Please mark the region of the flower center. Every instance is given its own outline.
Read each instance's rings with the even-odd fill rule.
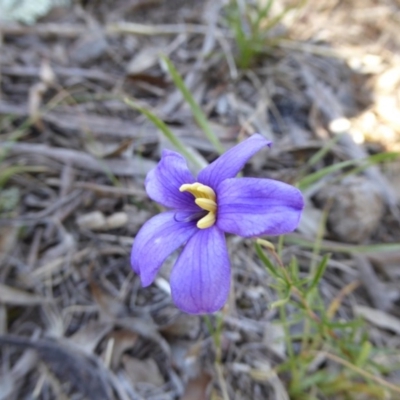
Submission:
[[[216,220],[216,209],[217,211],[216,195],[213,189],[197,182],[192,184],[184,184],[179,188],[180,192],[184,192],[186,191],[192,194],[195,198],[195,202],[198,206],[204,210],[208,211],[207,215],[200,219],[197,223],[197,227],[200,229],[205,229],[213,226]]]

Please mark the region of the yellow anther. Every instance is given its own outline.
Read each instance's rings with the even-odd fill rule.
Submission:
[[[215,193],[213,189],[205,185],[204,185],[197,182],[196,183],[190,184],[184,184],[178,189],[182,192],[187,191],[191,193],[196,198],[205,198],[210,199],[215,201],[216,197]]]
[[[209,199],[203,198],[196,198],[195,201],[196,204],[201,208],[207,211],[209,211],[215,213],[217,208],[217,205],[215,201]]]
[[[180,192],[186,191],[192,194],[195,198],[195,202],[198,206],[204,210],[208,211],[208,214],[202,218],[197,222],[197,227],[200,229],[205,229],[213,226],[216,220],[217,205],[216,200],[216,195],[213,189],[207,186],[197,182],[192,184],[184,184],[179,188]]]
[[[189,191],[193,190],[195,184],[184,184],[179,188],[180,192]]]
[[[200,229],[205,229],[210,227],[213,226],[216,220],[216,216],[215,213],[211,212],[209,212],[206,216],[200,219],[197,223],[197,227]]]
[[[200,185],[202,186],[197,189],[202,195],[201,197],[203,197],[214,201],[216,200],[216,196],[214,190],[211,188],[205,185]]]

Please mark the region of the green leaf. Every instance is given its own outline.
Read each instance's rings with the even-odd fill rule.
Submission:
[[[344,168],[352,166],[361,161],[359,160],[348,160],[328,166],[308,175],[302,179],[298,182],[297,186],[300,190],[304,190],[314,183],[318,181],[324,177],[328,175],[341,170]]]
[[[140,106],[131,100],[126,97],[124,100],[126,104],[137,110],[146,116],[164,135],[175,147],[182,154],[195,165],[201,168],[203,167],[198,160],[194,157],[192,153],[188,151],[184,144],[180,140],[168,127],[161,119],[149,110],[145,108]]]
[[[287,296],[282,299],[278,300],[274,302],[273,302],[269,305],[270,309],[272,309],[286,305],[289,302],[290,298],[290,292]]]
[[[400,243],[381,244],[367,245],[349,245],[344,243],[328,241],[322,241],[320,247],[321,250],[338,252],[351,254],[354,253],[361,253],[365,254],[376,253],[382,253],[389,252],[400,251]],[[290,235],[285,238],[289,243],[298,245],[305,248],[313,249],[315,245],[313,241],[301,237],[297,237],[293,235]]]
[[[298,263],[297,258],[293,256],[291,259],[289,266],[289,271],[290,269],[292,279],[296,282],[300,281],[299,280],[299,267]]]
[[[357,159],[349,160],[334,164],[326,167],[320,170],[308,175],[299,181],[297,185],[300,190],[304,190],[314,183],[318,181],[324,177],[328,175],[341,170],[348,167],[357,166],[351,173],[357,173],[367,168],[372,165],[379,163],[396,160],[399,157],[400,153],[396,152],[387,152],[374,155],[364,159]]]
[[[168,71],[172,78],[176,86],[181,92],[185,100],[189,105],[192,111],[194,117],[200,127],[209,140],[213,145],[217,152],[221,154],[225,151],[218,138],[215,134],[211,128],[205,115],[199,106],[186,86],[182,78],[177,70],[170,60],[165,56],[160,57],[165,63],[167,67]]]
[[[307,293],[309,293],[315,288],[316,288],[324,273],[326,269],[326,267],[330,257],[330,254],[326,254],[322,259],[316,269],[312,280],[307,290]]]
[[[325,368],[324,370],[320,371],[318,371],[308,376],[304,377],[304,378],[300,383],[298,390],[299,388],[302,392],[313,386],[329,381],[330,377],[330,375]]]
[[[355,363],[358,367],[363,367],[367,361],[371,353],[372,347],[371,343],[369,341],[365,341],[362,345],[360,351],[356,360]]]
[[[0,192],[0,213],[13,211],[17,206],[19,202],[20,198],[20,192],[18,188],[16,187],[11,187],[6,189],[2,189]]]
[[[11,166],[0,170],[0,188],[2,188],[8,181],[11,177],[17,174],[27,172],[35,172],[37,173],[44,172],[48,171],[48,168],[43,166],[34,166],[14,165],[16,166]]]
[[[273,276],[276,278],[281,278],[275,267],[263,251],[261,247],[258,243],[255,243],[255,246],[256,252],[258,256],[262,262],[271,274]]]
[[[364,325],[363,321],[356,319],[358,320],[354,320],[346,322],[333,322],[326,320],[323,321],[325,327],[333,329],[345,330],[349,330],[349,328],[350,328],[354,329],[354,333],[356,332],[355,330],[356,328],[360,328]],[[354,339],[355,338],[351,339],[354,340]]]
[[[341,138],[342,134],[338,135],[336,135],[331,139],[318,151],[306,162],[307,166],[310,167],[314,166],[317,163],[324,157],[339,140]]]

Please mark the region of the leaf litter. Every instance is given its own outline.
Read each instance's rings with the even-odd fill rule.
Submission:
[[[1,399],[49,398],[156,399],[287,399],[288,377],[277,367],[288,358],[283,325],[279,323],[277,310],[268,306],[277,299],[269,275],[261,266],[248,240],[229,238],[233,262],[233,287],[228,308],[223,311],[220,364],[203,319],[180,314],[170,302],[166,266],[154,285],[144,290],[129,268],[129,254],[133,239],[143,222],[159,211],[142,190],[145,175],[155,166],[162,149],[171,146],[151,123],[123,101],[128,96],[164,120],[184,146],[204,163],[212,161],[218,154],[196,123],[179,89],[173,85],[159,52],[168,55],[195,100],[201,105],[217,138],[226,149],[255,131],[275,142],[272,151],[254,157],[244,174],[278,179],[292,183],[311,173],[344,161],[358,160],[384,151],[399,151],[400,80],[398,23],[400,11],[398,1],[309,2],[284,16],[279,27],[286,34],[247,70],[239,70],[235,62],[237,49],[225,18],[224,2],[117,0],[112,6],[100,1],[76,3],[72,8],[56,8],[34,24],[0,23],[1,78],[0,119],[1,176],[10,166],[41,167],[16,171],[1,188],[0,205],[0,311]],[[320,287],[326,303],[341,320],[362,317],[371,329],[371,340],[398,353],[400,275],[398,271],[399,250],[360,253],[376,244],[399,244],[399,162],[389,158],[383,165],[369,165],[358,173],[355,181],[346,168],[330,173],[306,189],[307,204],[305,218],[292,243],[285,246],[284,261],[295,255],[303,272],[318,255],[301,243],[316,241],[325,212],[329,215],[321,243],[333,252]],[[337,369],[335,358],[322,352],[317,355],[309,371],[316,371],[324,364]],[[399,386],[399,373],[388,371],[384,378]],[[291,2],[275,0],[272,8],[278,13]],[[399,362],[383,353],[383,365]]]

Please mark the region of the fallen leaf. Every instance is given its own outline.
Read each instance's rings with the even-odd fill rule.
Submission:
[[[122,356],[127,350],[132,348],[136,343],[138,338],[137,334],[127,330],[123,330],[117,331],[112,332],[108,337],[114,341],[113,351],[111,361],[111,367],[114,371],[118,367],[121,361]]]
[[[7,309],[4,305],[0,304],[0,335],[2,335],[6,333],[7,329]]]
[[[93,352],[99,343],[110,331],[113,327],[113,323],[107,323],[91,320],[84,326],[72,336],[68,338],[71,341],[78,347],[82,349],[85,353],[89,354],[93,353]]]
[[[141,73],[151,67],[158,63],[159,55],[162,50],[157,48],[151,47],[145,47],[137,53],[129,63],[127,67],[127,75],[133,75]]]
[[[14,346],[20,349],[30,349],[35,350],[41,359],[58,379],[62,382],[67,382],[76,390],[83,394],[86,398],[95,399],[109,400],[113,399],[108,372],[104,367],[95,357],[87,356],[71,343],[64,340],[44,339],[37,339],[33,341],[29,338],[11,335],[4,335],[0,337],[0,346]]]
[[[93,155],[97,158],[113,158],[113,157],[117,158],[121,156],[123,152],[124,152],[130,147],[132,143],[132,139],[126,139],[121,141],[121,140],[117,143],[110,143],[98,140],[93,139],[85,141],[85,148],[89,153]]]
[[[133,383],[147,383],[151,384],[155,386],[160,386],[164,384],[164,380],[161,374],[155,361],[151,358],[143,360],[139,360],[135,358],[126,355],[122,357],[122,362],[124,367],[127,374],[130,378]]]
[[[275,393],[275,398],[279,400],[289,400],[289,396],[283,383],[280,379],[276,372],[266,360],[264,361],[255,362],[256,368],[250,370],[249,374],[253,380],[260,382],[264,382],[268,381],[268,382],[272,387]]]
[[[200,319],[198,316],[194,316],[182,314],[180,314],[176,319],[161,329],[162,333],[165,334],[176,337],[187,337],[191,339],[195,339],[199,335],[200,329]]]
[[[17,289],[11,287],[0,283],[0,303],[4,303],[8,304],[26,306],[35,305],[49,302],[49,300],[45,298]]]
[[[208,392],[209,385],[211,381],[211,377],[203,371],[199,376],[193,379],[189,380],[181,400],[208,400],[210,396]]]
[[[106,218],[106,229],[110,229],[108,230],[120,228],[124,226],[128,223],[129,219],[128,214],[124,212],[117,212],[113,214]]]
[[[121,328],[123,328],[138,334],[144,338],[151,340],[158,344],[167,356],[171,356],[171,351],[170,347],[168,343],[161,335],[158,331],[157,327],[152,321],[139,318],[128,317],[126,318],[122,318],[115,321],[115,325]]]
[[[90,289],[93,297],[99,306],[102,312],[101,315],[101,320],[107,321],[111,320],[116,317],[124,315],[127,311],[123,303],[116,298],[112,296],[104,290],[96,283],[92,281],[90,284]]]
[[[105,227],[106,223],[106,219],[103,213],[99,211],[94,211],[89,213],[81,215],[76,219],[76,222],[80,228],[94,230],[102,229]]]
[[[394,332],[400,335],[400,319],[397,318],[382,311],[374,309],[369,307],[356,305],[358,306],[354,306],[353,310],[356,315],[362,317],[372,324],[380,328],[389,330]]]
[[[201,374],[201,353],[203,342],[199,341],[194,343],[192,340],[170,340],[171,350],[171,362],[175,369],[179,369],[185,379],[193,379],[197,377]]]
[[[108,45],[107,39],[105,37],[100,31],[94,31],[90,32],[87,32],[74,42],[70,50],[70,56],[74,63],[78,63],[80,65],[86,65],[94,62],[100,58],[107,51]]]
[[[11,226],[0,227],[0,264],[6,256],[14,247],[16,242],[18,230],[17,227]]]

